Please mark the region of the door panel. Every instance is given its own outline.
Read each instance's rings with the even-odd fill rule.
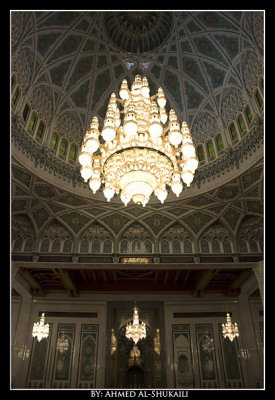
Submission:
[[[77,388],[92,388],[96,387],[97,356],[98,356],[98,337],[99,325],[87,323],[81,324],[75,318],[74,323],[67,324],[54,322],[49,324],[50,328],[49,337],[38,342],[36,338],[33,341],[30,363],[27,380],[27,388],[54,388],[58,389]],[[67,345],[59,347],[61,337],[66,341]]]

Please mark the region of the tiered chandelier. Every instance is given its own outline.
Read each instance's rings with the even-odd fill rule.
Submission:
[[[133,323],[131,325],[130,321],[126,326],[126,330],[125,335],[128,339],[132,339],[136,345],[140,339],[142,339],[146,337],[146,326],[144,322],[139,323],[139,318],[138,311],[137,307],[134,307],[133,319]]]
[[[159,88],[157,94],[150,97],[150,90],[147,78],[136,75],[130,91],[126,79],[123,79],[119,93],[120,98],[116,98],[115,92],[111,94],[103,126],[102,132],[99,131],[98,117],[93,118],[83,140],[79,161],[81,165],[81,175],[85,182],[89,182],[90,189],[95,193],[104,184],[103,192],[108,202],[116,194],[120,193],[120,197],[125,206],[132,200],[137,204],[146,205],[153,192],[162,204],[167,197],[167,187],[169,185],[178,198],[183,189],[183,182],[189,187],[193,179],[198,162],[189,129],[186,122],[182,122],[181,128],[175,110],[171,109],[168,117],[165,107],[166,101],[163,89]]]
[[[227,337],[232,341],[234,340],[234,338],[239,336],[239,332],[238,328],[237,323],[232,323],[231,317],[229,313],[227,313],[226,318],[226,323],[224,324],[222,324],[222,333],[224,338],[228,338]]]
[[[37,337],[37,340],[40,341],[44,338],[47,338],[49,334],[49,324],[45,324],[45,313],[42,313],[41,317],[39,322],[34,323],[33,327],[32,334],[33,337]]]

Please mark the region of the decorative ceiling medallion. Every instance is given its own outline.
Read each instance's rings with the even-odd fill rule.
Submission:
[[[105,13],[104,18],[105,28],[107,33],[113,44],[121,49],[131,53],[135,53],[139,52],[144,53],[154,50],[164,43],[170,36],[173,25],[173,14],[170,12],[134,12],[109,12]]]

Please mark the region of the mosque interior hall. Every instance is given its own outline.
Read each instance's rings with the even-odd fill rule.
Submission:
[[[10,148],[11,225],[10,234],[10,295],[11,313],[10,356],[11,362],[10,389],[137,389],[264,389],[264,383],[264,32],[265,11],[94,11],[30,11],[10,10]]]

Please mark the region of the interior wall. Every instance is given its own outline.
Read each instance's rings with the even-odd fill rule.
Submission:
[[[237,387],[252,388],[263,387],[263,314],[260,300],[249,301],[247,296],[227,300],[216,298],[192,299],[186,296],[164,294],[153,295],[134,295],[137,304],[146,305],[157,301],[163,311],[159,326],[161,330],[160,341],[160,360],[167,388],[220,388]],[[13,301],[12,316],[13,343],[20,343],[30,350],[30,357],[20,358],[14,349],[12,353],[12,388],[44,388],[57,387],[88,388],[92,387],[103,388],[109,384],[105,373],[111,347],[110,310],[119,302],[130,313],[133,309],[132,296],[121,294],[117,296],[105,293],[98,296],[94,295],[92,300],[83,299],[71,300],[44,300],[32,299],[31,303],[22,302],[20,309],[18,301]],[[220,333],[221,323],[225,323],[226,311],[232,312],[232,321],[238,323],[240,337],[232,343],[226,338],[226,346]],[[31,336],[33,323],[38,321],[40,312],[46,313],[46,323],[50,324],[50,337],[39,342]],[[70,339],[69,356],[60,355],[56,348],[56,343],[63,331]],[[202,350],[200,343],[207,338],[214,339],[214,350],[208,353]],[[44,354],[44,366],[33,365],[35,357],[41,360],[41,354]],[[235,368],[229,367],[233,356]],[[22,330],[22,315],[24,315],[25,326]],[[92,369],[86,366],[93,364]]]

